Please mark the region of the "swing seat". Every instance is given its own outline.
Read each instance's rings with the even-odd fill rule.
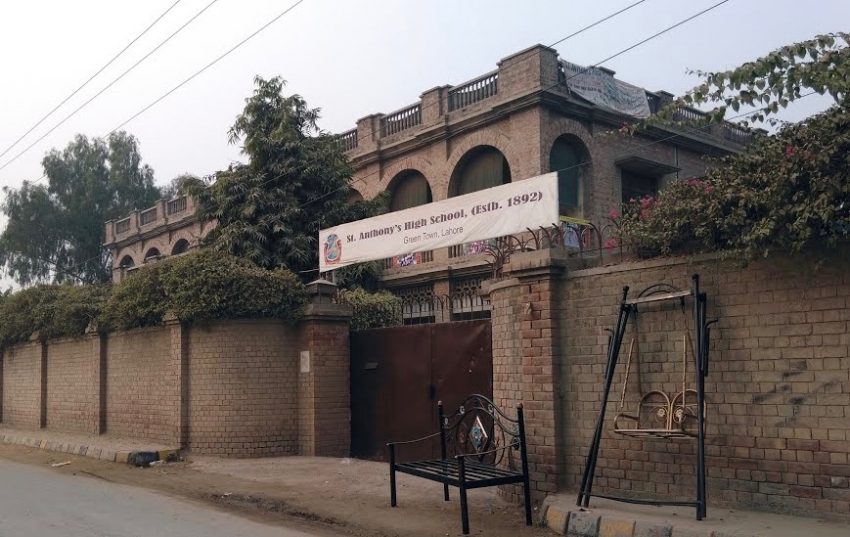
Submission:
[[[649,391],[641,399],[636,414],[620,413],[614,417],[614,432],[626,436],[641,438],[658,438],[662,439],[689,438],[696,438],[698,434],[694,427],[697,417],[697,391],[689,389],[678,393],[672,399],[663,391]]]

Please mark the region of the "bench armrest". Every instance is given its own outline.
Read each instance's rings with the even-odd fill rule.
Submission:
[[[391,442],[387,443],[388,448],[390,446],[409,444],[420,442],[440,435],[439,430],[438,432],[419,438],[411,440]]]

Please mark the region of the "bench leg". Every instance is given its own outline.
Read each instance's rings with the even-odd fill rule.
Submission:
[[[467,492],[465,484],[465,466],[463,457],[458,457],[459,473],[459,492],[461,509],[462,525],[462,531],[465,536],[470,533],[469,526],[467,498]]]
[[[531,497],[529,488],[529,481],[527,477],[526,478],[523,485],[524,497],[524,502],[526,521],[526,525],[531,526],[533,522],[532,523],[532,518]]]
[[[397,507],[396,484],[395,457],[395,445],[389,445],[390,465],[390,479],[391,507]]]
[[[450,501],[449,492],[449,486],[446,484],[444,484],[444,501]]]

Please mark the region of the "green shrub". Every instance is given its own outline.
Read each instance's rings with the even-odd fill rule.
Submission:
[[[161,280],[170,311],[180,320],[184,322],[222,318],[270,317],[291,320],[299,318],[307,298],[306,289],[298,278],[288,269],[277,269],[270,271],[259,267],[248,261],[214,251],[203,251],[172,260],[162,271]]]
[[[32,335],[37,332],[41,340],[62,337],[78,337],[83,335],[91,322],[97,318],[109,294],[109,286],[38,285],[8,295],[0,304],[0,347],[6,347],[29,340]]]
[[[713,250],[719,246],[719,230],[708,207],[716,205],[716,189],[704,179],[690,179],[673,182],[656,197],[646,196],[640,199],[633,199],[623,205],[621,216],[611,215],[618,224],[621,237],[627,250],[641,257],[689,253],[705,250]]]
[[[45,315],[49,320],[40,330],[43,338],[48,339],[62,337],[77,337],[83,335],[92,322],[96,323],[99,316],[110,295],[111,285],[62,285],[58,290],[55,301]]]
[[[850,109],[837,106],[799,123],[788,125],[772,136],[760,136],[744,153],[725,158],[702,180],[676,181],[654,198],[647,198],[626,204],[618,223],[624,244],[640,257],[721,250],[740,253],[744,258],[763,257],[776,250],[791,253],[846,245],[850,236],[850,133]]]
[[[299,318],[307,298],[304,286],[294,274],[284,268],[271,271],[260,268],[248,261],[219,252],[208,250],[166,260],[140,269],[116,286],[101,318],[101,325],[108,329],[126,329],[156,325],[162,322],[167,312],[171,312],[182,322],[227,318],[270,317],[292,320]]]
[[[101,329],[108,330],[125,330],[138,327],[158,325],[162,322],[168,306],[161,282],[161,273],[167,262],[146,266],[135,271],[122,282],[114,286],[111,297],[104,306],[102,313],[98,320]]]
[[[361,288],[349,290],[344,290],[339,293],[342,301],[352,306],[353,314],[351,322],[351,330],[356,330],[402,325],[402,309],[401,299],[386,291],[371,293]]]

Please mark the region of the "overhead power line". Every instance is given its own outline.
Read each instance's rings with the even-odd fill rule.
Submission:
[[[24,133],[0,153],[0,159],[4,156],[14,147],[39,126],[49,117],[72,98],[95,78],[106,69],[135,43],[150,30],[175,7],[183,0],[176,0],[140,33],[125,46],[107,62],[102,66],[84,82],[42,117]]]
[[[582,33],[602,23],[643,3],[648,0],[640,0],[633,3],[594,22],[560,39],[549,45],[549,47],[553,47]]]
[[[306,0],[297,0],[297,1],[230,48],[200,69],[185,79],[170,90],[156,99],[108,132],[105,136],[108,136],[124,126],[128,123],[141,115],[198,76],[235,51],[291,11]],[[35,183],[46,178],[46,172],[31,182]],[[0,171],[4,168],[0,166]]]
[[[298,0],[280,13],[222,54],[188,77],[164,94],[134,114],[114,128],[108,133],[111,134],[121,128],[131,121],[138,117],[195,78],[213,66],[269,27],[306,0]]]
[[[19,158],[24,154],[87,106],[132,71],[193,22],[219,0],[213,0],[210,2],[176,30],[151,50],[94,95],[75,109],[45,133],[1,166],[0,170],[4,169]]]

